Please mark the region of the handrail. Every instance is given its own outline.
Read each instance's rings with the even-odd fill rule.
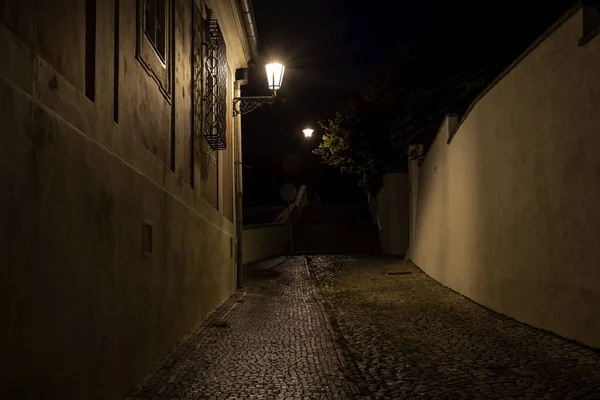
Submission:
[[[378,228],[380,230],[382,230],[382,226],[379,211],[379,206],[378,201],[376,196],[369,195],[369,200],[368,198],[369,204],[369,208],[370,210],[374,210]]]
[[[244,225],[243,229],[255,229],[263,227],[276,226],[285,225],[288,221],[289,215],[295,211],[299,207],[302,202],[302,198],[303,198],[306,191],[306,186],[302,185],[298,191],[297,195],[294,202],[290,203],[289,210],[287,205],[282,208],[282,210],[273,221],[269,223],[265,223],[248,225]]]

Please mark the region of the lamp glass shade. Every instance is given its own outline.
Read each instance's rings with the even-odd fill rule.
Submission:
[[[308,129],[304,129],[303,132],[306,138],[308,138],[312,137],[312,135],[314,131],[313,129],[307,128]]]
[[[274,91],[279,90],[282,84],[283,77],[285,68],[283,64],[277,63],[271,63],[266,65],[266,69],[268,81],[269,88]]]

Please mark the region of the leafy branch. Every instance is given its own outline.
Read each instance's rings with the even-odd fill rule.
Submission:
[[[451,112],[458,113],[464,111],[489,80],[481,70],[454,73],[436,70],[425,56],[416,52],[415,48],[400,48],[393,63],[381,76],[364,90],[346,101],[333,117],[319,123],[324,132],[322,143],[313,153],[320,155],[324,163],[338,168],[341,172],[358,177],[360,186],[375,195],[381,189],[383,174],[394,171],[406,171],[408,160],[418,156],[408,152],[410,144],[424,144],[425,151],[434,139],[445,114]]]

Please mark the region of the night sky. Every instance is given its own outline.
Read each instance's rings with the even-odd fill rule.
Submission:
[[[467,0],[395,1],[372,1],[313,0],[295,1],[254,0],[253,5],[259,36],[260,50],[264,57],[250,73],[250,83],[242,88],[242,96],[268,95],[264,65],[265,61],[277,59],[286,65],[285,77],[275,105],[261,108],[243,117],[244,185],[246,206],[277,204],[277,188],[287,182],[301,184],[306,181],[307,144],[301,132],[307,125],[317,130],[312,140],[313,149],[319,142],[318,121],[332,116],[339,105],[347,96],[359,90],[372,80],[390,58],[398,45],[413,44],[426,47],[440,56],[440,61],[460,68],[464,66],[501,69],[507,65],[575,2],[571,0],[531,1],[481,1]],[[346,197],[355,187],[355,182],[338,174],[331,168],[320,165],[318,156],[311,157],[313,188],[330,197]]]

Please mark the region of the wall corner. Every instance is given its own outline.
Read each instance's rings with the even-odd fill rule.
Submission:
[[[455,113],[448,113],[445,115],[444,124],[447,129],[447,144],[450,144],[458,128],[459,122],[459,114]]]

